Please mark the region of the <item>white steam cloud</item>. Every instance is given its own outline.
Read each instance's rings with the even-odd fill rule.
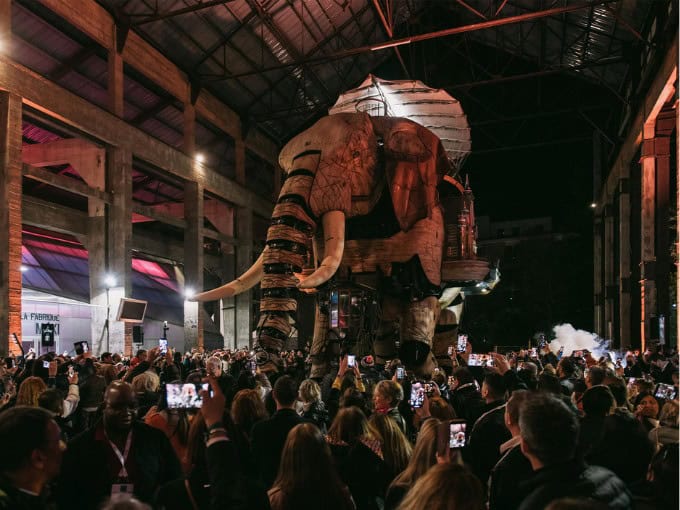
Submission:
[[[549,347],[552,352],[556,353],[564,346],[563,357],[571,356],[573,351],[586,350],[597,354],[601,351],[605,349],[604,341],[594,333],[575,329],[572,325],[567,323],[554,326],[553,328],[555,339],[549,343]]]

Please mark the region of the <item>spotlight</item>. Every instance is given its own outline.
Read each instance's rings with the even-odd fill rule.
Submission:
[[[111,274],[107,274],[104,278],[104,283],[107,288],[111,288],[116,286],[117,282],[116,278],[115,276]]]
[[[590,204],[590,207],[594,209],[597,207],[597,203],[594,202]]]
[[[204,163],[205,161],[205,156],[201,153],[196,153],[195,156],[195,160],[199,163]]]
[[[20,267],[20,271],[23,273],[28,271],[29,269],[29,267],[27,266],[22,264]]]
[[[184,291],[184,295],[186,299],[190,299],[194,297],[196,293],[195,292],[193,288],[189,287],[186,287]]]

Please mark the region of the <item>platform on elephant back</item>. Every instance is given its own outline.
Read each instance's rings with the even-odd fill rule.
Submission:
[[[442,281],[451,284],[455,283],[461,285],[483,281],[489,273],[490,269],[489,261],[482,259],[468,259],[464,260],[443,261],[442,265]]]

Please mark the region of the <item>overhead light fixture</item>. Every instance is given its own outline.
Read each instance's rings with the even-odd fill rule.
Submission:
[[[28,271],[29,269],[29,267],[27,266],[22,264],[20,267],[20,271],[23,273]]]
[[[117,281],[115,276],[111,274],[107,274],[104,278],[104,283],[106,287],[110,289],[111,288],[116,286],[117,282]]]

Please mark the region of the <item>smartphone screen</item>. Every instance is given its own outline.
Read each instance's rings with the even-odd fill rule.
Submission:
[[[73,377],[75,373],[74,368],[73,366],[69,366],[68,371],[68,375],[69,377]]]
[[[159,339],[159,346],[161,354],[165,354],[167,353],[168,343],[167,339]]]
[[[488,354],[470,354],[468,361],[468,366],[490,367],[494,367],[493,358]]]
[[[430,398],[433,396],[434,392],[434,387],[435,383],[433,382],[428,382],[424,384],[425,394]]]
[[[655,398],[670,400],[674,400],[676,396],[675,386],[663,383],[658,383],[655,392]]]
[[[403,380],[405,376],[405,371],[404,367],[397,367],[396,372],[396,376],[398,380]]]
[[[451,422],[449,425],[449,449],[456,449],[465,447],[466,441],[466,422]]]
[[[74,348],[76,355],[82,355],[88,352],[89,352],[89,348],[88,343],[87,341],[80,341],[74,343]]]
[[[414,382],[411,387],[411,393],[409,403],[414,408],[421,408],[424,402],[425,392],[424,383],[420,382]]]
[[[5,359],[5,366],[9,369],[13,368],[15,366],[14,363],[14,358],[8,357],[6,358]]]
[[[208,390],[209,386],[208,384],[203,384],[201,385],[189,383],[181,384],[166,384],[166,397],[168,408],[179,409],[196,409],[202,407],[203,401],[199,391],[201,389]]]
[[[49,361],[43,361],[43,368],[45,368],[49,369],[50,363]]]
[[[451,356],[453,353],[454,346],[450,345],[451,346],[448,346],[447,352],[448,356]]]
[[[257,370],[257,363],[255,360],[251,360],[248,364],[249,364],[249,368],[251,371],[253,375],[255,375]]]
[[[349,368],[353,368],[355,365],[355,355],[348,355],[347,358],[347,365]]]
[[[460,352],[465,352],[467,347],[468,337],[468,335],[464,334],[460,334],[458,335],[457,346],[457,351]]]
[[[536,358],[537,356],[537,349],[534,347],[533,346],[530,350],[529,355],[532,358]]]

